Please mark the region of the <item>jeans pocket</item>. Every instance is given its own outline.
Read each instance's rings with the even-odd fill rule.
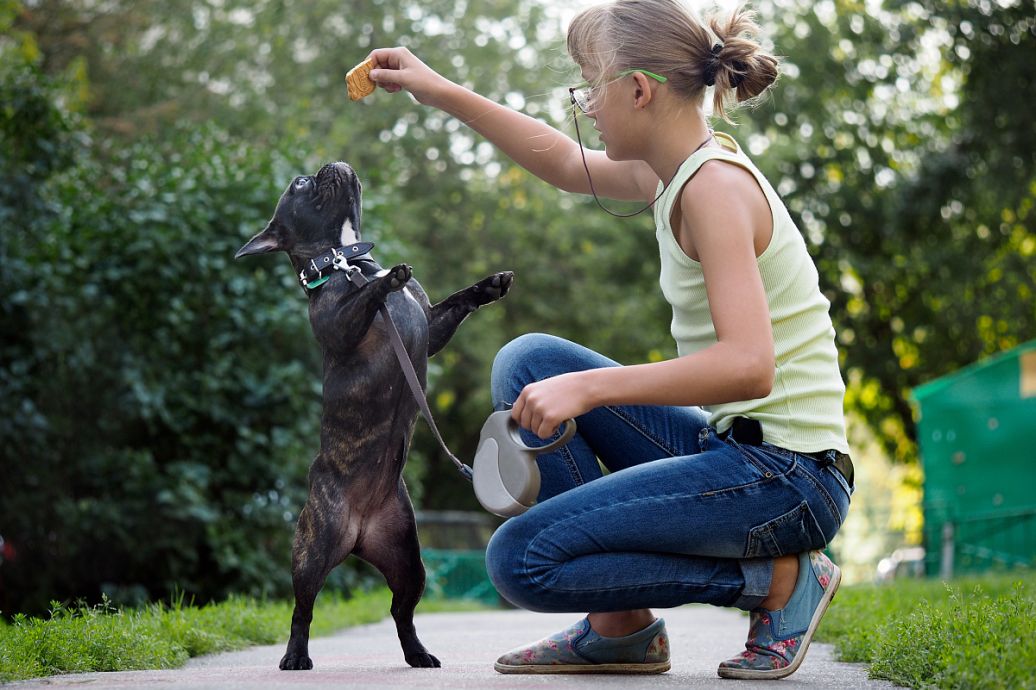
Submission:
[[[795,554],[822,548],[826,545],[826,540],[807,502],[803,501],[797,507],[778,517],[751,529],[748,536],[746,558],[770,557],[774,558],[789,554]]]

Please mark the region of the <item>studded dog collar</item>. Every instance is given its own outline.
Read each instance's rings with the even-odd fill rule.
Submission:
[[[317,288],[329,279],[334,270],[346,270],[349,261],[368,254],[375,244],[366,241],[332,249],[310,260],[299,274],[299,281],[303,288],[310,290]]]

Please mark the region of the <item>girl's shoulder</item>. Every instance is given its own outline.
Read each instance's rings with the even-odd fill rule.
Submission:
[[[710,158],[702,163],[681,190],[679,202],[685,212],[691,212],[692,208],[704,204],[721,204],[730,208],[763,206],[768,210],[769,206],[765,193],[753,171],[736,158],[724,156]]]
[[[753,188],[758,189],[759,185],[753,173],[741,164],[725,156],[721,157],[710,158],[702,163],[683,189],[684,194],[706,195],[717,194],[727,196],[749,191]]]
[[[769,244],[774,226],[774,215],[765,191],[755,174],[740,158],[725,155],[708,159],[699,166],[697,171],[681,191],[677,207],[671,215],[674,231],[684,239],[681,243],[692,257],[695,243],[701,240],[702,233],[732,233],[738,227],[751,235],[756,255],[761,255]],[[682,221],[678,231],[675,221]]]

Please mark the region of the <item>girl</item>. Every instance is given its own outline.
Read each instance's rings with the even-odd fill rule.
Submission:
[[[707,87],[714,87],[714,113],[763,94],[778,77],[778,61],[760,49],[751,13],[738,8],[727,21],[702,24],[675,0],[618,0],[582,11],[569,26],[568,49],[586,82],[571,89],[572,102],[599,130],[605,152],[588,151],[552,127],[478,96],[433,71],[404,48],[374,49],[372,80],[388,91],[408,90],[420,103],[440,108],[476,130],[528,171],[563,190],[643,202],[653,207],[661,261],[660,288],[673,309],[672,328],[678,359],[625,367],[579,345],[540,333],[523,336],[503,347],[493,363],[492,390],[495,406],[512,406],[512,417],[541,439],[551,438],[565,418],[577,418],[578,434],[565,448],[541,457],[542,487],[537,506],[501,526],[488,545],[487,564],[492,581],[506,599],[529,610],[591,613],[566,631],[501,656],[495,668],[502,673],[606,672],[659,673],[671,667],[664,624],[647,607],[671,607],[695,601],[751,611],[747,649],[718,666],[722,678],[781,678],[796,670],[840,580],[840,570],[821,551],[839,529],[849,505],[853,485],[842,411],[844,393],[827,301],[818,289],[818,275],[799,233],[777,193],[731,137],[710,130],[703,108]]]

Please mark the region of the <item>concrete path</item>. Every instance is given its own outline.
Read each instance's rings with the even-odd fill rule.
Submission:
[[[812,644],[801,669],[775,686],[772,681],[739,681],[719,679],[715,672],[718,662],[734,654],[742,647],[747,629],[747,618],[735,611],[705,606],[688,606],[655,612],[666,620],[673,657],[671,672],[653,676],[575,675],[526,676],[502,675],[493,671],[493,662],[501,653],[554,632],[573,623],[578,616],[562,614],[538,614],[519,611],[423,614],[415,620],[422,642],[442,661],[442,669],[412,669],[404,663],[392,620],[354,628],[311,642],[312,671],[282,672],[277,667],[284,645],[266,646],[194,659],[179,670],[78,674],[14,683],[4,689],[41,688],[159,688],[166,689],[273,690],[314,687],[392,689],[490,690],[497,688],[547,689],[560,688],[647,690],[678,688],[720,688],[724,690],[748,686],[776,688],[892,688],[889,682],[868,680],[865,666],[834,662],[830,645]]]

